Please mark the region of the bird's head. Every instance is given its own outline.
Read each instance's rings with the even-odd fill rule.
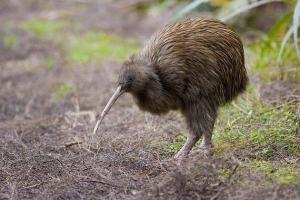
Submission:
[[[118,86],[121,87],[121,92],[127,92],[135,94],[142,92],[146,89],[146,85],[151,82],[155,82],[158,78],[151,64],[144,60],[135,59],[134,57],[133,57],[128,60],[124,62],[120,71],[118,83]]]
[[[97,130],[105,116],[109,111],[112,106],[120,96],[126,92],[132,93],[133,94],[137,94],[142,92],[146,90],[148,84],[148,87],[152,85],[153,86],[159,83],[159,79],[157,75],[154,71],[154,69],[148,61],[134,57],[132,57],[123,63],[121,68],[118,81],[118,85],[116,90],[105,107],[94,129],[95,134]]]

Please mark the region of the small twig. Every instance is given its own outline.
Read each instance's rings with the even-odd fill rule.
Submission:
[[[121,186],[115,184],[109,183],[103,181],[97,180],[80,180],[80,182],[95,183],[99,183],[107,185],[114,187],[116,187],[120,188]]]
[[[225,186],[221,188],[215,195],[210,198],[210,200],[216,200],[219,196],[225,189],[226,187],[226,183],[228,183],[232,180],[231,179],[236,172],[238,167],[239,167],[239,164],[236,164],[234,168],[229,176],[224,182],[220,182],[219,184],[220,185],[218,186],[223,185]]]
[[[21,189],[25,190],[23,189],[29,189],[34,188],[41,185],[45,183],[46,182],[41,182],[39,183],[25,187],[21,188]]]
[[[264,114],[269,113],[275,110],[283,107],[293,103],[294,102],[289,102],[291,101],[287,102],[283,104],[281,104],[277,106],[273,107],[273,108],[266,111],[263,111],[256,114],[256,115],[260,115]]]
[[[41,163],[47,163],[55,161],[55,160],[59,162],[62,167],[63,165],[63,164],[58,158],[54,158],[54,159],[44,161]]]
[[[230,122],[230,126],[231,126],[238,121],[244,117],[238,117],[236,118]]]
[[[124,156],[136,150],[139,146],[140,145],[136,145],[136,146],[127,151],[123,153],[121,153],[121,156]]]
[[[24,115],[25,113],[25,115],[29,115],[31,111],[33,103],[34,103],[35,99],[35,94],[28,102],[25,107]]]
[[[232,105],[239,110],[245,114],[248,114],[248,112],[243,109],[239,106],[233,102]]]
[[[91,123],[96,121],[96,113],[93,111],[85,110],[87,111],[73,112],[67,112],[66,115],[69,116],[74,116],[76,117],[81,116],[88,116],[90,120]]]
[[[73,143],[65,144],[65,148],[70,148],[72,146],[82,144],[82,142],[71,142]]]
[[[232,172],[228,178],[227,181],[228,183],[229,181],[230,183],[231,179],[236,172],[239,166],[239,164],[236,164]]]

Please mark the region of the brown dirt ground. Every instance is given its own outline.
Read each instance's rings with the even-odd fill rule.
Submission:
[[[179,114],[173,112],[165,116],[159,117],[140,112],[128,96],[119,101],[105,120],[99,135],[90,135],[94,124],[93,117],[77,115],[79,111],[89,111],[92,115],[104,106],[112,92],[120,63],[104,63],[100,65],[70,65],[65,61],[63,52],[50,42],[33,36],[25,32],[15,30],[20,39],[13,49],[7,49],[0,45],[0,153],[0,199],[251,199],[278,198],[295,199],[300,197],[299,185],[288,194],[291,188],[271,186],[267,189],[254,184],[263,177],[246,172],[238,177],[234,175],[239,166],[235,161],[236,153],[227,157],[195,158],[180,168],[168,160],[172,155],[161,156],[160,152],[149,148],[152,142],[163,140],[172,141],[178,133],[184,129],[183,120]],[[73,0],[68,1],[54,0],[45,2],[41,0],[5,0],[0,2],[0,23],[23,20],[35,16],[51,15],[51,10],[56,10],[56,15],[65,15],[72,20],[85,24],[83,29],[107,31],[124,36],[136,37],[142,40],[147,37],[164,22],[163,18],[170,13],[165,13],[157,17],[131,11],[129,5],[135,1],[90,1]],[[49,85],[53,85],[71,80],[77,87],[75,95],[71,95],[58,102],[52,100]],[[223,181],[218,180],[216,171],[225,166],[232,169],[230,177]],[[50,55],[55,58],[54,68],[48,70],[41,61]],[[0,28],[0,36],[6,31]]]

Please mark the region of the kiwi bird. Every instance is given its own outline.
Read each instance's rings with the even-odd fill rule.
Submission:
[[[94,129],[95,134],[104,117],[118,98],[126,92],[132,94],[137,104],[140,109],[155,114],[164,114],[171,110],[176,110],[180,111],[186,120],[188,131],[187,137],[184,145],[175,156],[175,158],[187,157],[189,153],[197,141],[203,136],[203,148],[208,149],[212,149],[212,134],[214,125],[217,115],[218,108],[224,104],[233,100],[239,94],[245,90],[248,81],[247,72],[244,63],[244,52],[242,43],[238,35],[229,28],[223,23],[217,20],[200,17],[196,17],[183,20],[179,22],[167,25],[153,35],[150,40],[141,51],[132,56],[123,63],[119,75],[118,86],[115,92],[104,109]]]

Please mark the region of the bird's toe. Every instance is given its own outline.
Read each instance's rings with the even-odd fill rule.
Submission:
[[[188,159],[188,154],[180,152],[179,152],[173,157],[172,161],[176,163],[177,165],[181,165],[185,160],[186,162],[187,157]]]

